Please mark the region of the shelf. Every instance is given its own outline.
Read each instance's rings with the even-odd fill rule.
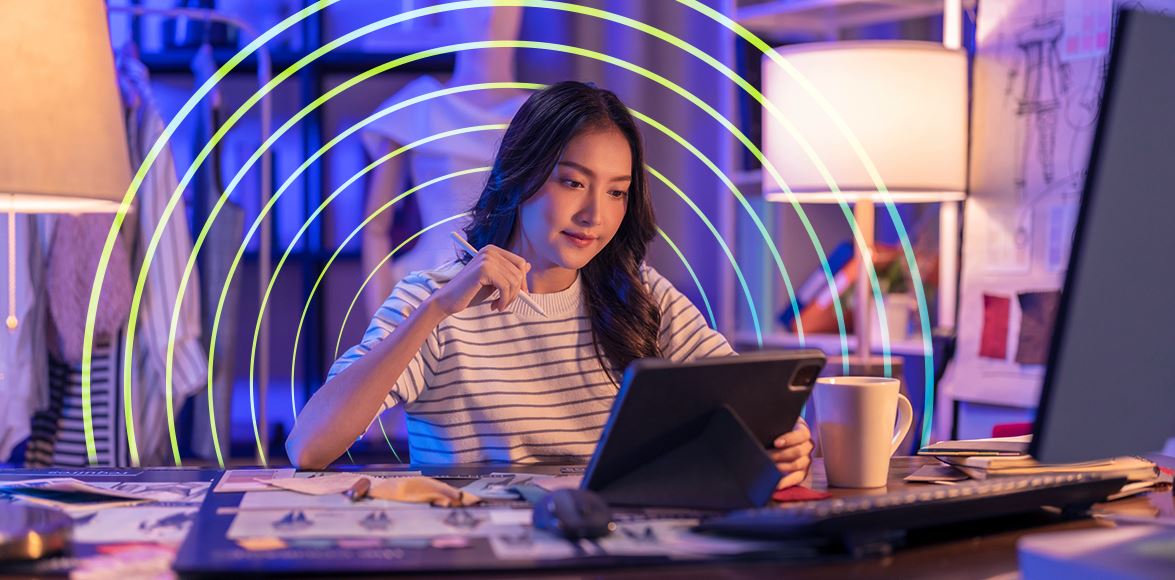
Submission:
[[[806,344],[802,345],[797,335],[779,332],[763,334],[763,348],[801,348],[802,346],[820,349],[830,356],[838,356],[841,349],[840,335],[832,334],[806,334]],[[926,350],[921,339],[909,339],[898,341],[891,341],[890,347],[892,355],[909,356],[925,356]],[[755,332],[742,331],[735,334],[734,341],[737,346],[748,346],[753,347],[757,345]],[[855,335],[847,338],[848,347],[851,353],[855,350],[857,342]],[[881,354],[881,345],[877,342],[872,350],[876,354]]]
[[[937,15],[943,12],[943,0],[770,0],[761,3],[740,7],[736,10],[735,20],[745,27],[758,35],[769,38],[796,35],[830,36],[839,30]],[[974,6],[977,0],[963,0],[964,7]]]
[[[411,53],[337,50],[325,54],[309,66],[316,67],[323,73],[356,73],[361,72]],[[196,53],[195,49],[171,49],[162,51],[144,53],[139,57],[152,73],[191,73],[191,65]],[[398,67],[395,72],[415,73],[434,72],[451,72],[455,62],[455,54],[446,54],[422,59]],[[297,51],[276,51],[271,54],[272,70],[276,73],[294,64],[308,53]],[[257,70],[257,59],[255,53],[240,63],[230,74],[247,73],[255,74]],[[217,67],[221,66],[237,53],[237,49],[219,48],[213,50],[213,57]]]

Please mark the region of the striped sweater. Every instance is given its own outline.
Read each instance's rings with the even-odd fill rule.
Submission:
[[[615,397],[621,371],[604,358],[609,369],[602,368],[592,343],[591,324],[583,298],[580,278],[562,292],[530,295],[548,316],[544,317],[518,299],[505,312],[492,311],[488,302],[467,309],[442,321],[391,387],[380,411],[401,404],[406,410],[412,462],[426,464],[497,462],[587,461],[593,453]],[[653,268],[644,265],[641,275],[663,315],[658,341],[663,357],[678,362],[734,354],[724,337],[708,327],[697,308]],[[429,272],[414,272],[399,283],[378,311],[360,343],[344,353],[330,368],[328,381],[383,340],[425,299],[458,273],[461,264],[455,260]]]

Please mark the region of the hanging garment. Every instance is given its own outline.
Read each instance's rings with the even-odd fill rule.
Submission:
[[[161,224],[162,213],[178,182],[170,149],[164,147],[147,173],[136,196],[134,212],[125,223],[106,275],[91,359],[90,411],[96,455],[91,463],[85,440],[78,316],[83,328],[91,284],[75,283],[88,272],[91,277],[109,228],[109,223],[62,216],[50,252],[49,278],[58,282],[49,294],[49,309],[53,314],[54,354],[49,363],[48,382],[49,408],[35,415],[26,455],[27,466],[126,466],[135,463],[128,442],[124,405],[130,404],[136,445],[141,465],[169,463],[170,440],[167,429],[165,379],[170,326],[183,266],[191,254],[192,244],[182,198],[163,229],[139,304],[130,402],[124,398],[123,350],[131,289],[130,272],[140,272],[150,238]],[[127,130],[132,168],[136,172],[166,127],[152,100],[146,68],[129,48],[119,53],[117,65],[123,100],[128,107]],[[174,412],[204,382],[207,360],[200,344],[200,308],[197,276],[194,271],[179,312],[172,364]],[[60,286],[81,287],[85,292],[58,292]]]
[[[47,293],[50,318],[49,346],[52,353],[57,359],[68,364],[82,364],[84,337],[93,284],[96,279],[100,260],[114,219],[112,214],[60,214],[56,219],[47,259]],[[103,283],[97,304],[93,329],[94,341],[108,343],[115,334],[126,325],[130,308],[132,285],[128,251],[121,236],[117,236],[104,269]]]
[[[232,392],[239,316],[236,311],[242,286],[239,281],[228,287],[224,302],[225,306],[218,329],[214,374],[212,378],[212,409],[215,421],[209,420],[209,397],[207,389],[200,389],[195,393],[191,440],[192,451],[197,455],[210,460],[216,457],[211,431],[215,428],[222,453],[226,455],[231,436],[229,430],[232,405]],[[230,267],[243,238],[245,214],[240,205],[229,199],[222,207],[210,227],[198,259],[201,275],[200,291],[203,317],[203,347],[209,352],[216,308]],[[193,183],[193,232],[202,227],[223,192],[219,145],[196,174]],[[215,88],[194,110],[196,125],[194,144],[198,150],[210,141],[220,126],[221,95]],[[192,65],[195,85],[201,86],[216,70],[211,47],[206,44],[198,50]]]
[[[184,266],[192,253],[192,237],[188,226],[186,205],[182,197],[165,224],[161,222],[163,212],[178,183],[171,148],[164,147],[146,174],[136,197],[137,224],[132,254],[133,268],[137,273],[143,266],[147,247],[156,228],[163,227],[161,237],[151,262],[139,308],[134,358],[133,403],[136,438],[142,465],[171,463],[171,449],[167,426],[165,380],[170,327]],[[207,355],[201,341],[200,275],[193,269],[180,304],[173,343],[172,372],[172,412],[177,412],[187,398],[206,385]],[[132,50],[124,50],[119,56],[117,64],[124,102],[129,107],[127,130],[132,168],[136,172],[166,127],[153,100],[146,66],[135,57]]]
[[[25,453],[26,467],[38,468],[43,467],[126,466],[130,464],[121,404],[123,392],[121,364],[125,335],[121,332],[116,333],[93,346],[91,364],[90,407],[96,456],[94,462],[90,462],[85,439],[82,382],[82,365],[78,363],[67,363],[52,355],[49,360],[48,389],[50,401],[47,409],[32,416],[32,434]]]
[[[48,351],[46,345],[46,297],[44,293],[44,268],[41,218],[18,214],[15,221],[16,261],[15,265],[16,315],[20,324],[14,331],[0,328],[0,392],[4,398],[0,409],[0,463],[8,460],[17,445],[30,436],[31,416],[48,405]],[[0,239],[8,241],[8,221],[5,216],[0,222]],[[0,268],[0,288],[8,288],[8,267]]]

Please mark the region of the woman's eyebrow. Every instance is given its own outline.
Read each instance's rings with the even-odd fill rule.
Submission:
[[[556,164],[569,167],[577,170],[585,174],[590,177],[594,177],[595,173],[587,167],[572,161],[561,160]],[[616,176],[609,180],[611,182],[631,181],[631,175],[624,175],[620,176]]]

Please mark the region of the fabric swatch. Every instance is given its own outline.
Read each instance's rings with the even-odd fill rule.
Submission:
[[[1016,362],[1025,365],[1042,365],[1046,363],[1060,295],[1059,291],[1024,292],[1018,295],[1019,303],[1022,313]]]
[[[984,306],[982,331],[979,352],[979,357],[1005,360],[1007,357],[1007,341],[1011,301],[1008,297],[988,294],[984,293],[983,298]]]

